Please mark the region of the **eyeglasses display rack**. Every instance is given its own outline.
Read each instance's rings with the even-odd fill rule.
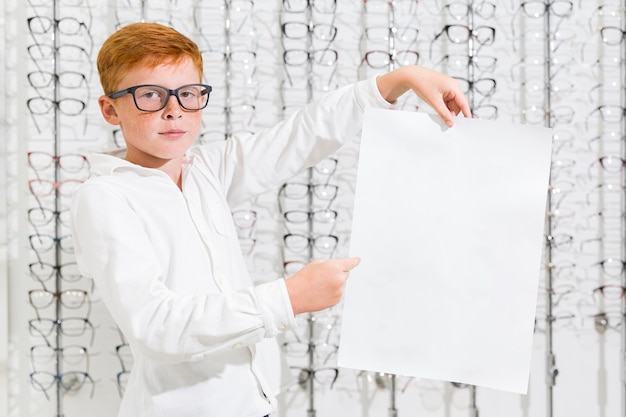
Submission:
[[[348,417],[385,414],[395,417],[407,414],[485,417],[500,416],[626,415],[626,128],[626,0],[513,0],[502,2],[483,0],[374,0],[347,2],[332,0],[280,0],[272,3],[247,0],[114,0],[103,2],[88,0],[7,0],[0,10],[6,54],[3,127],[6,155],[0,155],[7,174],[8,342],[8,416],[114,415],[134,363],[129,347],[100,300],[97,288],[77,271],[67,215],[72,191],[88,177],[88,153],[124,146],[122,131],[103,122],[97,103],[100,88],[95,65],[99,45],[116,29],[135,21],[158,22],[178,29],[198,43],[204,62],[204,80],[214,88],[203,114],[198,144],[225,140],[267,128],[332,89],[407,65],[423,65],[456,77],[466,94],[474,117],[551,128],[553,153],[547,197],[544,248],[537,301],[528,396],[514,396],[453,381],[436,381],[371,371],[340,369],[336,363],[342,307],[296,318],[301,326],[279,338],[296,383],[280,399],[278,416],[342,415]],[[258,281],[292,275],[315,258],[343,257],[348,250],[351,202],[356,176],[358,138],[348,139],[345,149],[232,213],[246,262]],[[419,99],[408,94],[393,105],[396,111],[429,111]],[[438,317],[418,317],[405,320],[433,320]],[[395,215],[392,207],[380,217]],[[409,240],[413,230],[401,230]],[[407,194],[413,180],[406,179]]]
[[[617,216],[620,220],[620,231],[617,235],[618,240],[621,241],[621,247],[619,253],[622,265],[621,272],[621,285],[622,289],[626,288],[626,247],[626,168],[626,129],[626,85],[622,85],[620,92],[620,100],[616,105],[622,109],[621,124],[621,137],[620,146],[618,150],[621,157],[621,177],[620,181],[621,197],[621,207],[618,209],[622,216]],[[626,325],[622,324],[620,327],[621,335],[621,351],[622,357],[620,361],[620,371],[622,387],[621,396],[621,415],[626,417]],[[619,80],[626,81],[626,47],[620,46],[619,61],[621,63]],[[619,45],[623,44],[626,38],[626,9],[626,1],[622,1],[621,6],[622,14],[621,25],[622,39]],[[626,297],[622,296],[620,306],[622,321],[626,316]],[[612,260],[618,265],[620,260]],[[616,158],[618,165],[620,157]]]
[[[546,306],[545,311],[546,365],[546,417],[552,417],[554,414],[554,401],[553,388],[556,383],[556,377],[558,374],[558,370],[556,366],[556,357],[553,347],[553,332],[552,328],[553,318],[553,289],[552,268],[546,268],[545,281],[545,298]],[[544,3],[546,11],[544,14],[544,29],[546,36],[544,44],[545,65],[544,63],[545,73],[544,79],[545,83],[544,105],[545,111],[548,116],[545,119],[545,126],[552,129],[552,112],[551,97],[552,91],[551,82],[552,78],[551,63],[552,34],[550,6],[551,1],[547,0]],[[547,265],[551,265],[552,246],[550,243],[552,236],[551,218],[548,214],[546,217],[546,225],[548,244],[546,245],[545,254]],[[547,191],[547,207],[552,210],[551,192]]]
[[[281,29],[282,63],[285,76],[281,86],[282,112],[286,118],[297,106],[309,103],[320,94],[333,89],[334,75],[337,65],[338,55],[333,46],[337,30],[335,24],[337,2],[333,1],[307,2],[283,2],[279,18]],[[283,263],[287,277],[312,260],[327,257],[333,257],[339,238],[332,234],[338,213],[331,208],[336,196],[337,186],[331,183],[333,174],[337,168],[338,159],[330,157],[282,186],[279,192],[279,209],[286,233],[283,237]],[[291,388],[293,395],[304,394],[306,398],[306,413],[308,417],[315,417],[318,411],[317,398],[319,389],[331,388],[337,379],[339,370],[335,367],[328,367],[328,361],[335,358],[336,345],[330,342],[331,333],[336,330],[334,325],[324,328],[325,313],[307,313],[303,319],[303,330],[294,330],[293,335],[288,335],[283,347],[298,384]],[[330,226],[330,231],[319,232],[321,226]],[[293,361],[297,356],[302,363],[297,367]],[[323,331],[329,332],[325,339],[321,338]],[[320,353],[328,350],[332,353]]]
[[[55,343],[54,348],[56,352],[55,363],[55,371],[57,376],[62,375],[63,372],[61,356],[61,349],[63,345],[63,337],[61,331],[57,331],[55,335]],[[61,154],[60,148],[61,140],[59,133],[60,120],[60,113],[55,107],[54,114],[54,156],[57,157]],[[55,400],[57,405],[57,417],[63,416],[62,389],[61,378],[56,378]],[[55,51],[59,49],[58,41],[59,37],[57,1],[53,0],[53,7],[54,36],[53,38]],[[54,261],[55,265],[61,265],[61,254],[60,245],[55,245],[54,250]],[[57,297],[55,303],[55,317],[57,321],[62,318],[60,298]],[[58,82],[55,80],[53,90],[55,103],[60,101]],[[56,275],[54,289],[55,293],[60,293],[62,284],[60,277]],[[59,222],[55,220],[54,235],[58,239],[61,235]],[[54,182],[59,183],[61,179],[59,174],[61,169],[55,166],[54,173]],[[56,51],[53,58],[54,66],[53,73],[58,74],[58,57]],[[54,198],[54,211],[59,212],[61,208],[59,198]],[[55,189],[55,197],[58,197],[58,190]]]
[[[65,416],[65,395],[76,393],[90,383],[92,397],[95,385],[88,368],[90,354],[86,346],[77,344],[72,340],[94,330],[89,318],[91,310],[90,292],[79,286],[84,282],[75,269],[75,263],[71,261],[73,250],[67,222],[68,205],[66,200],[74,187],[82,182],[89,166],[84,155],[64,151],[64,130],[67,117],[77,116],[84,112],[86,104],[71,94],[85,89],[88,75],[73,67],[76,63],[66,56],[67,50],[88,51],[78,42],[70,44],[63,43],[62,39],[86,36],[85,46],[89,48],[89,21],[61,14],[61,2],[55,0],[49,3],[33,3],[27,21],[31,42],[27,49],[34,69],[27,74],[30,84],[28,104],[37,132],[47,136],[38,142],[39,148],[28,152],[28,164],[36,178],[28,181],[31,199],[36,204],[28,209],[28,219],[30,226],[29,242],[36,261],[29,263],[30,276],[39,284],[39,288],[28,291],[28,299],[37,317],[28,321],[29,333],[36,344],[30,347],[31,370],[29,377],[32,387],[54,402],[56,417]],[[65,289],[70,282],[73,288]]]

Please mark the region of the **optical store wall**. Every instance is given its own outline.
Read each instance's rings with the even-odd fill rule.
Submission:
[[[224,140],[264,129],[327,91],[404,65],[419,64],[456,76],[467,93],[475,117],[553,128],[553,158],[547,201],[544,258],[538,268],[540,279],[528,396],[454,383],[338,368],[336,354],[341,324],[341,305],[324,312],[299,317],[300,327],[279,339],[298,382],[282,396],[276,416],[580,416],[626,416],[626,326],[622,325],[625,308],[625,141],[626,127],[625,6],[624,0],[587,1],[577,0],[520,1],[370,0],[223,0],[5,0],[0,7],[0,72],[4,87],[0,96],[1,137],[0,266],[0,417],[114,416],[134,361],[123,336],[115,327],[91,281],[77,274],[67,222],[67,209],[72,190],[89,176],[86,153],[125,146],[121,132],[103,122],[96,101],[101,92],[94,63],[100,46],[109,34],[132,21],[153,21],[172,26],[197,41],[205,60],[205,80],[213,89],[198,142]],[[283,186],[233,210],[244,254],[255,279],[261,282],[291,274],[311,259],[347,256],[359,137],[344,149]],[[431,111],[417,99],[404,97],[394,106],[401,111]],[[438,317],[406,317],[408,332],[414,320],[434,320]],[[400,235],[419,231],[389,230]]]

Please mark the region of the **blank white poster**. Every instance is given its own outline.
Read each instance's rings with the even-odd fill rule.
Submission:
[[[352,272],[346,287],[338,364],[342,367],[463,383],[526,394],[530,369],[533,330],[542,252],[545,244],[544,229],[551,157],[551,128],[458,117],[453,128],[447,129],[438,116],[421,113],[374,109],[367,109],[363,125],[349,255],[362,257],[361,264]]]

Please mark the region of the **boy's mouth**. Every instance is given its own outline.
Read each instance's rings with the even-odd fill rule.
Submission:
[[[159,134],[161,135],[171,139],[175,139],[179,138],[185,134],[186,132],[182,130],[176,129],[172,129],[170,130],[164,131]]]

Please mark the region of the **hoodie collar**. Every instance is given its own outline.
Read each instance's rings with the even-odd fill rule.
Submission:
[[[88,158],[91,168],[91,177],[106,175],[110,175],[116,172],[123,171],[134,171],[143,175],[154,175],[158,173],[157,175],[167,175],[158,169],[144,167],[130,162],[124,159],[126,155],[126,149],[124,148],[108,151],[88,154]],[[187,168],[192,164],[194,158],[192,154],[186,154],[184,161],[184,167]]]

